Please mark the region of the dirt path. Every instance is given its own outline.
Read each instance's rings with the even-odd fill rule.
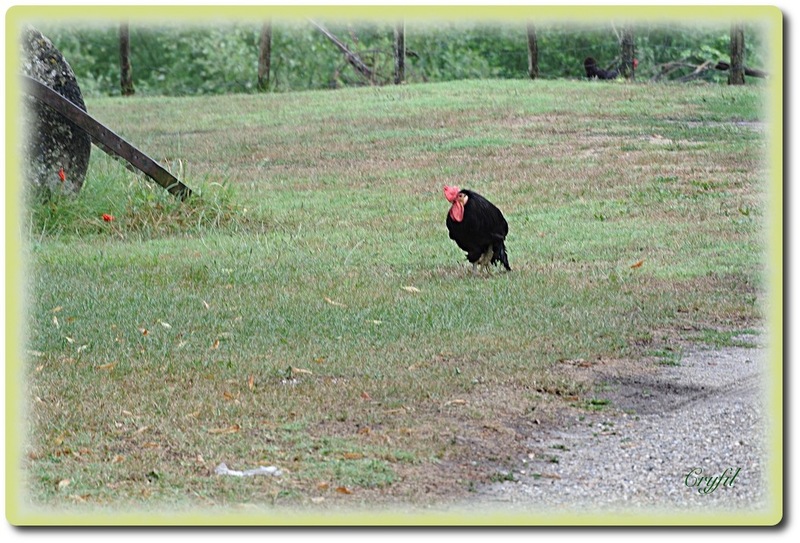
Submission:
[[[765,444],[766,398],[762,388],[767,372],[767,349],[734,347],[711,351],[693,347],[684,353],[679,365],[658,367],[652,371],[637,371],[630,368],[590,368],[595,382],[599,378],[607,383],[602,397],[610,399],[609,407],[587,414],[578,414],[555,427],[544,428],[530,436],[528,445],[530,452],[511,481],[492,484],[480,490],[474,502],[511,512],[540,511],[552,508],[562,512],[585,512],[592,509],[632,512],[657,509],[702,512],[715,508],[729,513],[738,510],[753,512],[766,508],[769,494],[765,475],[767,457]],[[721,485],[706,494],[688,484],[707,483],[699,477],[727,475],[732,479],[732,486]]]

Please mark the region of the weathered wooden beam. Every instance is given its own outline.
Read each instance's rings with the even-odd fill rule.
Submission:
[[[327,38],[344,54],[345,58],[354,68],[358,72],[365,77],[371,82],[374,80],[374,75],[371,69],[362,61],[358,55],[351,50],[333,34],[322,25],[311,19],[308,19],[311,24],[315,27]]]
[[[679,82],[686,82],[694,80],[700,78],[704,73],[713,69],[713,63],[709,60],[695,67],[695,69],[693,72],[678,79]]]
[[[155,161],[119,136],[67,99],[35,79],[22,75],[23,89],[38,101],[48,106],[89,135],[93,143],[103,151],[115,158],[120,158],[149,177],[172,194],[184,201],[193,193],[190,189]]]
[[[764,71],[745,67],[744,70],[744,74],[747,76],[763,78],[767,78],[768,74]],[[722,71],[729,70],[730,68],[730,64],[724,61],[720,61],[716,63],[715,69]]]

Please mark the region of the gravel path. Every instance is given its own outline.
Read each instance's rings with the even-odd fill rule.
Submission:
[[[528,458],[522,460],[522,468],[513,473],[514,480],[494,484],[480,491],[477,502],[508,512],[554,510],[562,513],[596,511],[639,512],[653,510],[668,512],[768,512],[769,488],[764,474],[767,469],[765,438],[766,396],[761,389],[768,372],[766,348],[727,348],[714,351],[697,349],[684,352],[679,366],[662,366],[658,371],[617,375],[609,379],[609,387],[602,397],[611,399],[610,405],[588,415],[577,415],[559,427],[544,430],[530,437]],[[694,468],[696,477],[737,474],[731,486],[721,485],[711,492],[702,493],[686,484],[695,482],[695,476],[687,477]]]

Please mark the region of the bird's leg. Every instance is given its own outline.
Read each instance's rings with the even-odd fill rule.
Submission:
[[[473,269],[475,269],[476,265],[480,265],[483,269],[486,274],[490,276],[490,267],[491,261],[493,257],[493,250],[494,249],[490,248],[481,255],[477,262],[473,264]]]

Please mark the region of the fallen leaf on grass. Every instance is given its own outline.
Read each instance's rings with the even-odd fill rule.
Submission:
[[[402,289],[412,293],[418,293],[422,291],[416,287],[412,286],[401,286]]]
[[[321,482],[317,484],[317,489],[320,490],[328,490],[329,486],[330,486],[328,482]]]
[[[56,328],[58,328],[60,327],[58,319],[54,314],[52,321]]]
[[[205,309],[208,310],[210,309],[210,305],[204,300],[201,300],[203,305],[204,305]]]
[[[61,479],[57,484],[57,488],[61,489],[65,488],[71,484],[71,480],[69,479]]]
[[[218,349],[220,343],[219,339],[216,339],[213,343],[211,347],[212,350]]]
[[[227,391],[225,391],[223,392],[223,396],[227,401],[231,401],[236,399],[236,396],[233,394]]]
[[[64,308],[61,306],[57,306],[52,309],[51,310],[52,313],[56,313],[61,311]]]
[[[220,428],[208,429],[207,432],[213,434],[228,434],[235,433],[239,432],[241,428],[238,424],[234,424],[230,426],[225,428]]]
[[[456,405],[464,405],[467,403],[466,400],[460,399],[456,399],[445,402],[443,405],[444,407]]]
[[[337,306],[340,307],[347,307],[345,304],[335,301],[328,297],[324,297],[324,300],[331,305]]]
[[[171,325],[169,323],[162,321],[158,321],[161,326],[167,329],[171,329]]]
[[[313,375],[313,372],[309,370],[300,368],[292,367],[291,370],[292,375]]]
[[[629,267],[632,269],[636,269],[639,268],[643,265],[644,261],[644,259],[638,261]]]
[[[343,494],[352,494],[352,491],[346,487],[345,486],[341,486],[336,488],[336,492]]]
[[[249,390],[253,390],[254,388],[254,375],[250,375],[248,379],[248,386]]]
[[[121,455],[116,455],[113,459],[112,457],[111,463],[114,464],[123,462],[125,459],[125,457]]]
[[[112,363],[108,363],[97,366],[96,369],[101,370],[108,370],[112,369],[116,366],[117,362],[110,362]]]
[[[366,392],[362,392],[360,396],[361,396],[362,399],[368,401],[372,400],[371,396],[365,391]]]
[[[139,330],[142,335],[144,336],[148,335],[149,332],[148,329],[144,328],[140,328]]]
[[[343,458],[347,460],[356,460],[361,459],[365,456],[364,455],[360,453],[344,453]]]

